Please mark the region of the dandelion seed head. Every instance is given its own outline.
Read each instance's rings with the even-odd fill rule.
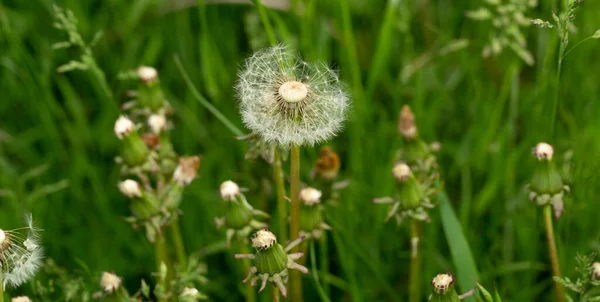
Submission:
[[[167,122],[166,118],[164,114],[152,114],[148,119],[147,123],[153,133],[158,134],[159,134],[166,129],[167,123]]]
[[[397,181],[403,181],[407,180],[410,176],[411,174],[411,170],[409,166],[404,163],[399,163],[394,166],[392,173],[394,177]]]
[[[116,275],[112,273],[104,272],[103,273],[100,282],[100,286],[105,290],[103,291],[110,293],[116,290],[120,287],[121,283],[121,279]]]
[[[320,199],[322,195],[322,192],[314,188],[310,187],[306,188],[305,188],[300,191],[300,198],[304,203],[306,205],[313,205],[319,203],[320,203]]]
[[[115,123],[114,128],[115,135],[120,139],[121,139],[129,133],[135,129],[135,125],[130,119],[125,116],[121,115],[117,120]]]
[[[433,278],[431,284],[434,290],[439,293],[444,292],[452,285],[454,281],[454,277],[450,274],[438,274],[437,276]]]
[[[310,64],[302,61],[294,55],[284,46],[278,46],[259,51],[247,60],[244,67],[239,74],[236,87],[242,118],[247,127],[258,134],[265,142],[286,146],[293,144],[302,145],[313,145],[331,138],[337,134],[341,129],[349,107],[349,98],[335,71],[322,64]]]
[[[542,160],[545,159],[549,161],[552,160],[554,149],[550,144],[544,142],[540,142],[535,146],[533,150],[533,154],[538,160]]]
[[[240,189],[238,185],[234,182],[230,180],[227,180],[220,185],[220,192],[222,199],[227,200],[231,200],[235,199],[236,196],[240,194]]]
[[[6,234],[1,228],[0,231],[0,248],[4,243],[4,242],[6,239]]]
[[[143,82],[149,82],[154,80],[158,77],[158,73],[156,69],[152,67],[146,66],[141,66],[136,69],[138,75]]]
[[[141,197],[143,195],[142,194],[139,183],[137,181],[130,179],[126,179],[126,180],[119,183],[118,186],[122,194],[129,198],[137,197]]]
[[[0,241],[0,268],[2,275],[2,287],[5,288],[9,286],[16,287],[24,283],[33,277],[42,265],[43,259],[43,249],[39,241],[38,229],[33,226],[33,221],[30,214],[26,218],[27,227],[11,230],[0,230],[3,236]]]
[[[259,250],[263,250],[268,248],[275,244],[277,240],[276,241],[276,236],[271,232],[265,229],[263,229],[258,231],[253,235],[252,242],[253,247]]]

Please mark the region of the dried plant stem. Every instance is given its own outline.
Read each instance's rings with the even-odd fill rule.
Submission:
[[[185,249],[184,243],[182,238],[180,226],[178,217],[175,217],[171,223],[170,228],[171,233],[173,242],[175,248],[177,260],[180,267],[185,267],[187,264],[187,255]]]
[[[272,301],[275,302],[279,302],[280,300],[280,293],[278,288],[273,284],[272,285]]]
[[[246,301],[249,302],[254,302],[255,300],[255,293],[252,285],[251,283],[253,282],[246,282],[245,284],[246,296]],[[244,275],[248,274],[248,270],[249,271],[251,266],[250,261],[251,260],[244,260]],[[246,244],[242,243],[241,245],[240,252],[242,254],[249,254],[250,252]]]
[[[548,246],[549,255],[551,262],[553,276],[557,277],[561,277],[560,267],[558,260],[558,255],[554,236],[552,210],[551,206],[546,205],[543,210],[544,219],[546,235]],[[558,282],[554,282],[556,294],[556,302],[564,302],[565,293],[562,285]]]
[[[299,237],[300,209],[299,193],[300,191],[300,146],[293,144],[291,147],[290,164],[291,162],[290,171],[290,188],[291,210],[290,233],[290,240],[294,240]],[[291,282],[291,301],[303,301],[302,296],[302,279],[299,271],[292,270],[290,274]]]
[[[155,247],[156,269],[157,273],[161,271],[161,267],[163,263],[168,266],[168,259],[166,243],[164,235],[161,230],[156,236]],[[168,278],[164,278],[159,277],[158,280],[160,286],[167,290],[168,282],[167,283]],[[161,302],[166,302],[167,300],[163,298],[159,298],[158,301]],[[168,275],[171,272],[167,272]]]
[[[412,218],[410,225],[411,251],[410,266],[409,289],[409,301],[414,302],[421,301],[420,292],[420,278],[421,264],[420,241],[420,222]]]
[[[285,198],[285,188],[284,179],[281,156],[280,152],[277,147],[274,152],[273,175],[276,188],[277,200],[278,221],[279,227],[279,232],[278,236],[280,241],[284,243],[288,240],[287,220],[288,216],[287,206],[287,202]]]

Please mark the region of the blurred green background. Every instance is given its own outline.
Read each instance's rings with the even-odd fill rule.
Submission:
[[[342,206],[329,215],[335,230],[331,245],[332,273],[340,278],[331,293],[333,301],[405,301],[407,288],[409,243],[407,227],[383,222],[386,208],[370,204],[371,198],[389,195],[393,190],[391,171],[394,155],[401,142],[397,129],[397,115],[403,103],[412,105],[420,132],[427,141],[441,141],[440,164],[447,191],[473,253],[480,281],[490,289],[496,287],[507,301],[549,301],[552,297],[552,283],[540,210],[528,201],[523,187],[528,183],[534,162],[530,149],[540,140],[554,144],[557,164],[568,172],[572,191],[563,217],[555,223],[562,273],[574,277],[574,255],[600,250],[598,226],[600,149],[600,40],[591,40],[578,46],[565,60],[560,81],[556,79],[558,39],[555,29],[520,28],[536,64],[528,66],[510,49],[485,59],[480,54],[494,32],[493,24],[467,19],[464,12],[483,6],[485,1],[304,0],[300,12],[290,13],[288,1],[273,1],[280,8],[267,10],[279,41],[292,45],[307,61],[326,61],[339,71],[353,97],[353,110],[344,132],[329,144],[342,156],[342,177],[351,181],[342,198]],[[215,4],[223,1],[112,0],[0,1],[0,227],[15,228],[28,211],[43,229],[47,255],[62,266],[76,270],[84,262],[97,280],[101,271],[116,271],[133,291],[153,268],[153,250],[143,235],[121,219],[128,214],[127,201],[118,191],[119,167],[113,162],[120,145],[112,130],[127,90],[136,87],[136,82],[118,80],[117,74],[146,64],[158,68],[162,86],[176,111],[175,129],[171,133],[179,154],[204,154],[198,178],[184,196],[182,223],[187,252],[195,252],[224,240],[224,234],[215,231],[213,219],[218,213],[218,185],[230,178],[251,189],[250,197],[257,196],[260,177],[268,177],[271,169],[261,161],[244,162],[245,143],[232,139],[234,135],[193,97],[174,61],[177,54],[202,95],[242,129],[232,86],[244,58],[269,44],[256,9],[248,4]],[[57,72],[57,67],[81,55],[76,49],[52,50],[52,44],[66,39],[66,34],[54,28],[53,3],[73,11],[84,39],[89,42],[100,32],[92,50],[99,67],[104,71],[109,87],[104,87],[92,71]],[[202,289],[216,301],[242,300],[241,265],[227,252],[207,255],[209,284]],[[429,278],[440,272],[457,272],[440,221],[439,209],[433,209],[432,223],[425,225],[423,291],[428,291]],[[570,41],[571,46],[600,29],[599,1],[586,1],[578,11]],[[542,1],[525,16],[547,20],[564,6],[563,1]],[[312,163],[317,157],[317,146],[302,150],[302,176],[308,180]],[[559,103],[553,135],[551,130],[553,101],[559,84]],[[306,301],[318,299],[312,282],[306,278]],[[467,46],[447,53],[440,50],[448,46]]]

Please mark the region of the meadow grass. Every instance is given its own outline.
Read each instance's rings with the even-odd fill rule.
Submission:
[[[308,61],[331,62],[348,86],[354,106],[344,131],[329,144],[342,159],[341,177],[350,181],[341,198],[341,206],[327,212],[327,220],[334,229],[329,238],[330,274],[318,276],[320,284],[329,287],[331,301],[405,301],[408,294],[409,238],[408,225],[384,224],[385,208],[371,205],[371,198],[393,193],[394,181],[389,172],[401,140],[397,132],[397,114],[404,103],[412,106],[422,138],[440,142],[442,146],[438,159],[446,193],[432,212],[432,223],[422,225],[422,293],[429,293],[429,278],[446,271],[456,273],[460,292],[468,291],[473,277],[490,289],[496,287],[505,301],[549,301],[553,296],[553,284],[544,236],[542,211],[534,206],[523,189],[529,181],[535,163],[530,150],[540,140],[555,145],[555,160],[561,169],[570,169],[571,196],[567,198],[564,215],[554,223],[562,274],[575,275],[575,253],[600,252],[600,234],[597,230],[599,181],[595,174],[600,166],[599,40],[586,41],[562,61],[560,78],[556,77],[559,40],[554,30],[529,27],[523,31],[536,62],[531,68],[510,51],[485,59],[480,56],[489,28],[465,17],[464,12],[479,7],[467,1],[302,0],[302,14],[244,5],[218,5],[192,1],[184,9],[173,6],[177,1],[142,0],[138,1],[55,1],[59,5],[73,11],[84,39],[90,42],[98,32],[103,32],[93,46],[93,56],[106,77],[107,88],[98,75],[84,70],[58,74],[56,68],[79,56],[76,50],[52,50],[52,44],[65,39],[65,34],[54,27],[53,1],[2,1],[0,11],[0,223],[15,227],[30,211],[44,230],[43,239],[47,254],[62,267],[85,271],[90,280],[98,280],[101,271],[116,271],[132,291],[138,289],[140,277],[149,280],[154,265],[152,246],[119,217],[128,215],[127,202],[116,187],[120,169],[114,162],[120,143],[111,130],[127,91],[136,83],[117,79],[118,73],[146,64],[159,69],[162,88],[176,111],[175,128],[171,135],[178,154],[204,154],[198,178],[185,192],[180,222],[187,251],[198,251],[210,265],[207,276],[210,282],[202,291],[217,301],[237,301],[243,298],[243,271],[229,252],[222,253],[224,234],[215,231],[212,219],[218,215],[218,184],[232,178],[249,189],[249,200],[257,205],[262,179],[273,175],[264,161],[244,161],[246,145],[234,138],[242,128],[233,86],[244,59],[273,40],[291,45]],[[600,2],[587,1],[578,10],[570,45],[593,34],[599,27]],[[529,11],[527,17],[549,19],[553,11],[563,10],[563,1],[539,1],[538,7]],[[318,158],[318,148],[302,148],[300,179],[309,180],[310,164]],[[468,47],[445,55],[430,55],[457,39],[469,39]],[[324,289],[305,277],[305,301],[315,301]],[[274,193],[264,203],[271,214],[277,209]],[[271,20],[273,32],[265,31],[259,14]],[[233,125],[226,125],[205,103],[211,104]],[[411,76],[402,76],[406,66],[416,67]],[[271,295],[262,293],[258,298],[266,302]],[[553,121],[553,100],[559,100]],[[22,290],[30,293],[33,282]],[[283,165],[288,177],[288,161]]]

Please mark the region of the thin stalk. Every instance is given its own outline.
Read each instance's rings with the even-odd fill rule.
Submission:
[[[331,302],[328,295],[324,290],[320,282],[319,277],[319,273],[317,269],[317,266],[315,252],[315,241],[311,239],[310,244],[310,248],[311,268],[312,270],[311,275],[312,275],[315,282],[316,287],[322,302]]]
[[[253,282],[246,282],[245,285],[246,294],[245,294],[247,302],[253,302],[256,300],[255,297],[255,293],[252,285],[251,283]],[[244,260],[244,274],[246,275],[250,269],[251,265],[249,260]],[[242,243],[241,245],[240,252],[242,254],[249,254],[250,252],[248,249],[247,245]]]
[[[420,246],[420,222],[416,220],[412,219],[410,224],[411,250],[410,266],[409,289],[409,301],[414,302],[421,301],[420,284],[421,259]]]
[[[261,1],[262,0],[252,0],[252,1],[256,6],[260,17],[262,22],[265,29],[266,34],[271,45],[271,46],[275,46],[277,44],[277,40],[272,26],[267,14],[267,12],[264,6]]]
[[[561,54],[558,60],[558,67],[556,76],[555,91],[555,97],[553,102],[552,113],[551,117],[550,138],[551,138],[554,132],[557,109],[559,101],[560,95],[560,79],[562,68],[562,54]]]
[[[290,188],[291,210],[290,233],[290,239],[294,240],[299,237],[300,207],[299,195],[300,187],[300,146],[294,144],[291,146],[290,167]],[[299,271],[293,270],[290,275],[291,279],[291,301],[303,301],[302,294],[302,279]]]
[[[553,223],[552,210],[550,205],[544,207],[543,211],[545,227],[546,235],[548,246],[549,255],[551,262],[553,276],[557,277],[561,277],[560,267],[559,264],[554,232],[553,227]],[[558,282],[554,282],[557,302],[564,302],[565,293],[562,285]]]
[[[187,257],[179,223],[179,217],[174,218],[170,226],[170,229],[178,263],[179,266],[183,268],[187,265]]]
[[[276,147],[274,156],[273,173],[274,181],[276,188],[279,231],[278,237],[280,238],[280,242],[287,242],[288,237],[287,235],[288,231],[287,220],[288,216],[287,205],[287,201],[285,198],[285,188],[284,179],[281,156],[280,151]]]
[[[4,296],[2,277],[2,272],[0,269],[0,302],[4,302]]]
[[[160,274],[163,263],[168,267],[168,260],[166,244],[165,238],[162,232],[157,235],[155,243],[155,251],[156,269]],[[166,278],[159,277],[158,280],[159,285],[166,291],[168,290],[168,277]],[[167,300],[163,298],[159,298],[158,301],[161,302],[166,302]],[[167,275],[171,272],[167,271]]]
[[[272,286],[272,301],[275,302],[279,302],[280,300],[280,293],[278,288],[272,283],[271,282]]]
[[[321,267],[320,271],[321,271],[323,275],[329,275],[329,257],[328,240],[328,236],[327,232],[324,232],[319,240],[320,267]],[[330,294],[330,287],[329,283],[324,283],[323,288],[324,291],[327,296],[331,295]]]

